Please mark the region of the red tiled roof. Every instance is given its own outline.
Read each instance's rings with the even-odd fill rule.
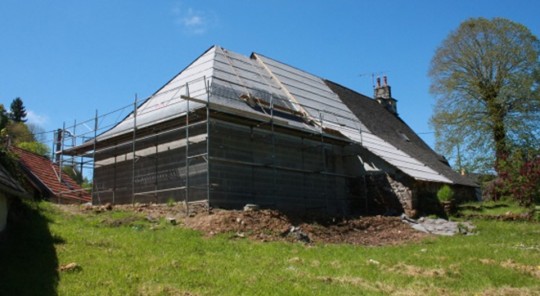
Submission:
[[[52,196],[50,196],[58,199],[57,201],[61,203],[74,203],[91,201],[91,195],[79,185],[70,177],[64,173],[61,174],[61,182],[59,177],[61,172],[58,165],[54,163],[47,158],[33,153],[17,147],[9,147],[19,158],[20,164],[24,167],[27,174],[31,174],[34,180],[47,189]]]

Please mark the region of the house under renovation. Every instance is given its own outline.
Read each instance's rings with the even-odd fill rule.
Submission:
[[[313,211],[344,215],[359,212],[405,212],[412,215],[425,206],[443,184],[449,184],[461,199],[474,198],[475,184],[455,172],[399,118],[395,100],[385,79],[376,86],[374,99],[369,98],[340,85],[256,53],[247,57],[214,45],[150,97],[140,104],[123,120],[105,132],[65,153],[94,157],[93,203],[119,203],[185,201],[207,203],[210,207],[237,208],[251,204],[288,211],[309,212]]]

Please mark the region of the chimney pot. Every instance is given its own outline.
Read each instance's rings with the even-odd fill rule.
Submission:
[[[396,104],[397,100],[393,99],[391,93],[391,88],[388,84],[388,80],[386,74],[383,77],[383,86],[381,86],[380,81],[380,77],[377,77],[377,86],[374,91],[374,99],[380,104],[384,106],[388,111],[397,116],[397,106]]]

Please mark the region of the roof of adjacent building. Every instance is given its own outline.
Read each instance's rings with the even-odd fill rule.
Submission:
[[[46,197],[59,199],[63,203],[75,202],[75,203],[91,201],[90,194],[79,185],[68,175],[62,172],[57,164],[45,157],[11,145],[10,150],[18,156],[21,165],[31,184],[39,191],[47,195]]]
[[[398,117],[394,116],[372,99],[359,94],[347,88],[296,68],[256,53],[246,56],[232,52],[218,46],[213,46],[146,100],[133,112],[111,129],[99,135],[97,141],[107,140],[132,132],[135,126],[139,129],[184,116],[189,111],[208,106],[212,109],[263,121],[273,119],[273,123],[298,130],[314,133],[336,131],[346,140],[359,144],[389,164],[415,179],[435,182],[475,186],[475,184],[460,176],[449,167],[441,162],[441,158],[426,144]],[[288,116],[276,117],[270,106]],[[86,147],[90,147],[92,142],[88,142]]]

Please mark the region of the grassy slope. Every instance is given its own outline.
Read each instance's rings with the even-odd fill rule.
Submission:
[[[316,294],[325,295],[393,294],[414,295],[480,294],[484,293],[496,295],[507,293],[529,295],[540,294],[540,224],[518,222],[476,221],[479,233],[473,236],[439,237],[426,240],[420,243],[401,246],[369,247],[342,245],[323,245],[309,246],[286,243],[262,243],[228,237],[204,238],[199,233],[161,222],[152,224],[129,213],[111,212],[87,216],[67,214],[48,204],[40,204],[41,212],[49,221],[49,240],[33,239],[54,245],[58,265],[76,262],[82,269],[75,271],[58,273],[59,280],[51,275],[50,284],[60,295],[308,295]],[[0,276],[0,287],[4,291],[31,293],[27,286],[33,284],[19,274],[17,280],[9,282]],[[0,259],[5,259],[6,246],[0,246]],[[52,295],[51,289],[43,290],[35,295]],[[119,227],[115,221],[127,222]]]

